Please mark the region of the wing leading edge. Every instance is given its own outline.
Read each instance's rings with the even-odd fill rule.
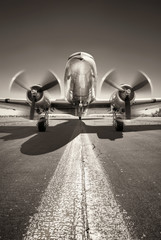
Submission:
[[[4,99],[0,99],[0,105],[3,109],[3,107],[10,109],[17,108],[17,110],[22,109],[24,109],[24,107],[29,107],[29,103],[24,99],[12,99],[6,98]],[[57,110],[66,113],[70,113],[72,114],[74,112],[75,108],[73,105],[64,99],[60,99],[62,100],[51,100],[50,103],[50,108],[55,111]],[[137,108],[137,106],[142,107],[140,106],[146,107],[144,106],[155,107],[161,107],[161,98],[148,98],[146,99],[136,99],[133,104],[132,106]],[[103,100],[99,99],[101,100],[96,100],[90,104],[89,103],[88,109],[94,109],[99,112],[98,110],[99,108],[103,110],[104,109],[108,110],[111,109],[111,104],[110,100]]]

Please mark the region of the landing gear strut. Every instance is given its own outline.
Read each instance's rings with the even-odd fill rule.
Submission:
[[[79,118],[80,121],[82,118],[83,111],[83,107],[81,103],[80,103],[77,109],[77,114]]]
[[[122,118],[117,116],[116,112],[114,110],[113,115],[113,126],[114,126],[116,131],[123,131],[124,125]]]
[[[49,125],[48,122],[48,111],[46,111],[45,114],[45,116],[41,116],[37,124],[38,130],[40,132],[45,132],[48,125]]]

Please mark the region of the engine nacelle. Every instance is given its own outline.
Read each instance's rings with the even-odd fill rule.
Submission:
[[[116,110],[121,111],[119,110],[124,111],[125,109],[125,100],[128,94],[130,101],[130,105],[132,105],[135,99],[135,94],[133,90],[132,92],[132,88],[128,85],[122,85],[121,87],[126,91],[115,91],[112,95],[110,100],[112,107]]]
[[[50,102],[48,98],[47,99],[47,95],[46,97],[43,91],[42,93],[41,90],[39,93],[39,89],[42,87],[39,85],[35,85],[31,87],[31,90],[28,90],[27,93],[27,101],[29,104],[30,106],[32,103],[33,98],[35,98],[35,106],[38,110],[39,108],[42,109],[48,109],[50,106]]]

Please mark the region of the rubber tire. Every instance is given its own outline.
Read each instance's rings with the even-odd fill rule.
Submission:
[[[46,125],[44,121],[40,121],[42,122],[38,122],[38,131],[41,132],[45,132],[46,130]]]
[[[115,125],[115,130],[118,131],[123,131],[124,125],[122,121],[116,120]]]

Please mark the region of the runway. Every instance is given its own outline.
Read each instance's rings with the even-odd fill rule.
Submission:
[[[73,239],[90,239],[95,240],[112,239],[161,239],[161,133],[161,118],[148,118],[138,119],[132,123],[127,122],[123,132],[114,132],[111,118],[91,118],[80,121],[76,119],[62,119],[55,118],[50,121],[50,126],[45,133],[38,133],[34,122],[16,118],[9,119],[1,119],[0,128],[0,167],[1,171],[0,188],[0,222],[1,228],[0,239],[7,240],[13,239],[17,240],[21,239],[28,240],[39,239],[44,240]]]

